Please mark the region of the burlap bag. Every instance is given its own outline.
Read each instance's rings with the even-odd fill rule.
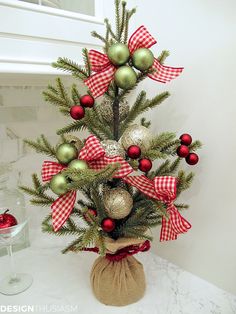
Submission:
[[[111,261],[105,257],[101,257],[97,258],[93,265],[90,278],[93,291],[97,299],[101,302],[107,305],[120,306],[128,305],[137,301],[143,297],[145,290],[145,276],[142,264],[137,259],[132,256],[128,256],[118,261]],[[132,245],[142,244],[145,241],[129,238],[125,238],[114,240],[107,237],[106,243],[107,253],[113,254],[120,249]]]

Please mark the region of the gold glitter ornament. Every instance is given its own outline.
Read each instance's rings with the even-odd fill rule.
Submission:
[[[77,137],[71,134],[68,134],[64,135],[64,136],[67,142],[68,141],[70,143],[74,144],[78,150],[79,152],[83,147],[84,145],[82,141]]]
[[[150,148],[151,144],[151,141],[153,137],[150,131],[146,127],[139,125],[135,124],[127,128],[123,134],[120,140],[121,144],[126,151],[131,145],[136,145],[140,147],[142,153],[143,153],[147,152]]]
[[[106,192],[104,196],[104,205],[106,212],[110,218],[117,219],[121,219],[127,216],[128,216],[132,209],[133,205],[133,201],[132,197],[129,192],[128,193],[125,189],[119,188],[115,188]]]
[[[107,98],[102,101],[102,102],[97,108],[103,119],[107,122],[113,122],[113,117],[112,102]],[[127,116],[129,112],[129,106],[127,101],[125,100],[121,100],[119,104],[119,120],[120,122],[124,120]]]
[[[121,157],[125,158],[125,152],[124,150],[118,142],[114,140],[105,140],[101,142],[101,145],[104,149],[106,153],[106,156],[113,158],[117,156],[121,156]]]

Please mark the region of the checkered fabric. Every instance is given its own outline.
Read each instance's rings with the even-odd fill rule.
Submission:
[[[97,73],[94,74],[84,81],[92,93],[94,98],[96,98],[104,94],[108,88],[109,85],[113,78],[116,69],[114,65],[113,65],[105,54],[99,52],[94,50],[90,50],[89,53],[89,58],[92,69],[92,70]]]
[[[165,176],[155,177],[153,181],[147,178],[143,175],[139,176],[131,176],[123,178],[123,181],[135,187],[143,193],[151,198],[164,202],[167,206],[167,213],[169,214],[169,218],[167,221],[165,217],[162,218],[162,225],[160,237],[160,241],[164,241],[173,240],[177,239],[177,235],[186,232],[191,228],[191,224],[181,216],[177,209],[173,203],[176,198],[176,194],[177,178],[169,176]]]
[[[96,98],[102,95],[106,92],[108,88],[110,83],[113,79],[116,68],[110,61],[107,55],[94,50],[89,50],[89,59],[91,64],[92,70],[96,73],[87,78],[84,82],[88,87],[95,98]],[[148,31],[145,26],[142,25],[133,33],[129,40],[128,45],[131,55],[139,48],[149,48],[155,44],[156,44],[156,40]],[[156,71],[152,72],[154,73],[147,75],[152,79],[159,82],[164,83],[168,82],[180,75],[184,68],[180,67],[176,68],[162,65],[158,60],[159,59],[154,59],[154,63],[152,69]]]
[[[156,71],[148,75],[148,77],[154,80],[162,83],[166,83],[179,76],[183,70],[182,66],[178,68],[166,66],[162,65],[158,60],[159,59],[154,59],[154,63],[152,67],[153,71],[154,70]]]
[[[108,157],[105,155],[105,151],[101,145],[98,139],[93,135],[92,135],[87,138],[87,139],[84,146],[80,152],[79,155],[79,159],[82,159],[87,161],[89,165],[90,168],[96,170],[100,170],[107,166],[109,164],[116,163],[120,163],[120,169],[114,174],[114,178],[122,178],[126,176],[131,173],[133,169],[122,157],[118,156],[117,156],[113,158]]]
[[[128,43],[128,47],[130,51],[130,52],[132,55],[135,51],[136,50],[140,48],[149,48],[158,42],[153,38],[153,37],[147,30],[145,26],[142,25],[134,32],[130,38]]]
[[[56,200],[52,205],[51,207],[53,211],[52,214],[53,228],[55,232],[58,231],[65,222],[69,216],[74,207],[76,197],[76,193],[75,191],[71,191],[56,199]],[[66,168],[66,167],[58,163],[49,161],[45,161],[43,164],[42,171],[42,178],[43,182],[46,182],[51,180],[53,176],[59,173],[64,169]]]
[[[48,161],[44,161],[42,168],[42,169],[41,173],[43,182],[46,182],[51,180],[53,176],[57,174],[65,168],[66,167],[56,162]]]
[[[76,193],[75,191],[71,191],[61,196],[51,205],[52,213],[53,228],[56,233],[62,226],[68,218],[72,210],[73,210],[76,198]]]

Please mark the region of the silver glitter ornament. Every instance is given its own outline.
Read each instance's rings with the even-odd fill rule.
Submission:
[[[107,98],[102,101],[102,102],[97,108],[103,119],[107,122],[113,122],[113,117],[112,102],[108,99]],[[119,120],[120,122],[124,120],[127,116],[129,112],[129,106],[127,101],[125,100],[121,100],[119,106]]]
[[[106,192],[104,196],[104,205],[106,212],[110,218],[117,219],[121,219],[129,215],[133,206],[133,201],[132,197],[129,192],[124,189],[120,188],[115,188]]]
[[[146,127],[139,125],[135,124],[127,128],[123,134],[120,140],[122,147],[126,150],[132,145],[136,145],[140,147],[142,153],[146,152],[150,149],[151,143],[153,136],[150,131]]]
[[[106,156],[113,158],[117,156],[121,156],[121,157],[125,158],[125,152],[124,150],[118,142],[114,140],[105,140],[101,142],[101,144],[104,149],[106,153]]]

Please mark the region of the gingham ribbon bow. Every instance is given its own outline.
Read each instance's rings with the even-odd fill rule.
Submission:
[[[52,216],[53,228],[56,233],[62,226],[68,218],[72,210],[73,210],[76,198],[76,191],[70,191],[65,194],[61,196],[54,201],[51,206],[52,212]],[[42,171],[42,178],[43,182],[47,182],[51,180],[53,176],[61,172],[62,170],[66,168],[66,167],[56,162],[49,161],[45,161],[43,164]]]
[[[119,170],[114,174],[114,178],[122,178],[126,176],[131,173],[133,169],[123,158],[119,156],[112,158],[110,158],[105,155],[105,151],[96,137],[92,135],[88,137],[83,148],[82,149],[79,154],[79,158],[87,161],[91,169],[97,170],[101,170],[106,166],[111,163],[115,163],[119,162],[121,166]],[[55,232],[59,230],[68,218],[72,210],[73,210],[76,198],[76,191],[70,191],[56,199],[51,206],[52,214],[53,228]],[[53,176],[61,172],[66,167],[56,162],[48,161],[44,161],[42,169],[42,178],[43,182],[49,182]]]
[[[79,159],[82,159],[88,162],[90,168],[96,170],[100,170],[107,166],[109,164],[116,163],[120,163],[120,169],[115,173],[113,177],[116,178],[123,178],[129,174],[133,171],[133,169],[122,157],[118,156],[111,158],[112,157],[107,157],[104,149],[101,145],[99,140],[93,135],[92,135],[87,138],[87,139],[84,146],[80,152],[79,155]]]
[[[94,98],[96,98],[104,94],[107,90],[117,68],[112,64],[107,55],[102,53],[95,50],[89,50],[89,58],[92,70],[92,71],[97,72],[84,81],[85,83],[93,94]],[[133,34],[129,39],[128,46],[131,56],[137,49],[142,48],[149,48],[155,44],[156,44],[156,40],[152,36],[147,30],[145,26],[140,26]],[[156,70],[152,73],[147,75],[152,79],[164,83],[168,82],[177,77],[183,70],[182,66],[177,68],[162,65],[159,60],[155,58],[154,63],[151,69]]]
[[[176,198],[176,194],[177,178],[169,176],[164,176],[156,177],[152,180],[148,179],[145,175],[139,176],[132,176],[122,179],[127,183],[135,187],[143,193],[151,198],[164,202],[167,206],[167,212],[169,215],[168,221],[163,215],[162,221],[162,225],[160,237],[160,241],[164,241],[173,240],[177,239],[177,235],[186,232],[191,228],[191,224],[183,218],[173,203]]]

